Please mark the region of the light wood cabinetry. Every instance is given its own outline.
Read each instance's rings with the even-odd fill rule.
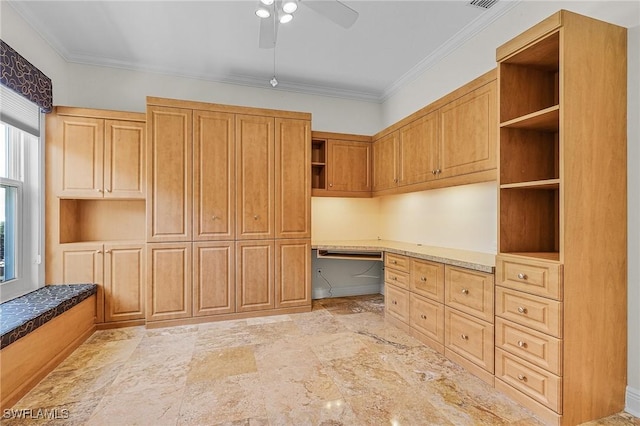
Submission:
[[[372,152],[371,137],[367,136],[313,131],[312,136],[312,196],[369,197],[372,190],[372,174],[371,170],[372,158]]]
[[[146,143],[144,114],[68,107],[57,107],[46,117],[45,190],[45,284],[74,283],[97,283],[96,321],[103,328],[111,326],[141,324],[145,315],[144,289],[145,275],[145,205],[146,186],[145,175]]]
[[[491,71],[373,136],[374,196],[414,191],[493,180],[496,174],[496,126],[497,122],[496,107],[496,71]]]
[[[499,96],[499,254],[497,258],[496,315],[496,387],[528,407],[548,423],[573,425],[608,416],[624,409],[626,377],[626,255],[626,29],[565,11],[560,11],[497,49]],[[593,173],[602,164],[607,164],[605,173]]]
[[[184,323],[252,316],[258,313],[303,311],[310,309],[310,255],[311,135],[309,114],[240,107],[148,97],[149,171],[149,196],[147,204],[149,254],[148,265],[149,281],[147,321],[156,325]],[[165,170],[171,171],[171,176],[163,176]],[[287,262],[287,268],[277,262]]]

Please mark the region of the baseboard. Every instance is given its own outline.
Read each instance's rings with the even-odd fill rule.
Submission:
[[[640,390],[627,386],[626,395],[626,402],[625,411],[632,415],[636,417],[640,417]]]
[[[313,289],[313,299],[320,299],[332,297],[341,297],[362,295],[375,294],[381,293],[381,286],[378,284],[372,284],[368,285],[337,287],[333,287],[330,295],[327,288],[319,288]]]

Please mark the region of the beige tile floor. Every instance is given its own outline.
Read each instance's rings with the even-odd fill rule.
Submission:
[[[2,424],[121,425],[433,425],[538,425],[531,413],[400,330],[384,323],[382,295],[315,301],[313,312],[152,330],[139,327],[97,332],[12,408],[32,410],[30,416],[37,417],[38,409],[47,409],[62,418],[53,421],[4,419]],[[591,424],[640,425],[640,420],[626,414],[620,414]]]

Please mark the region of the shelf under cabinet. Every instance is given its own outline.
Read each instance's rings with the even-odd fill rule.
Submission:
[[[537,259],[555,261],[560,262],[560,252],[501,252],[500,255],[519,256],[517,257],[533,258]]]
[[[558,132],[559,128],[559,105],[556,105],[501,123],[500,128],[510,128],[536,130],[554,132]]]
[[[500,184],[500,189],[531,189],[552,190],[559,189],[560,179],[546,179],[548,180],[531,181],[527,182],[523,182],[504,184]]]

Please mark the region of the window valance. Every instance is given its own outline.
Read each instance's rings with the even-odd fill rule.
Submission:
[[[0,83],[16,92],[40,107],[41,111],[47,113],[52,111],[52,84],[51,79],[34,66],[7,44],[0,39]]]

